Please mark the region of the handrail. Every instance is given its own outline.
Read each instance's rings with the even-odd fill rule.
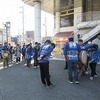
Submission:
[[[100,22],[98,23],[97,23],[95,27],[93,29],[100,24]],[[88,37],[92,37],[88,34],[87,32]]]
[[[100,24],[100,22],[97,21],[99,20],[95,20],[96,24],[94,27],[90,27],[90,29],[92,29],[96,27],[96,26]],[[94,21],[90,21],[86,26],[92,23]],[[77,33],[80,31],[79,29]],[[86,32],[88,32],[87,30]],[[97,19],[98,19],[98,18],[97,17]]]

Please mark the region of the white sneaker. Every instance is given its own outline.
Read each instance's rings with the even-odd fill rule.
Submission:
[[[85,71],[85,74],[89,74],[88,71]]]
[[[34,70],[35,69],[38,67],[34,66]]]
[[[13,64],[10,64],[9,67],[13,66]]]
[[[69,80],[67,81],[72,84],[74,82]]]
[[[18,64],[18,63],[19,62],[15,63]]]
[[[7,68],[7,66],[4,67]]]
[[[94,79],[91,75],[90,78],[90,80],[93,80]]]
[[[93,76],[97,78],[99,76],[95,75]]]
[[[39,68],[39,64],[37,67]]]
[[[75,84],[79,84],[79,81],[75,81]]]

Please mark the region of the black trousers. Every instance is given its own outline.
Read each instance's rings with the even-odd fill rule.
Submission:
[[[93,76],[98,74],[96,72],[96,67],[97,63],[90,63],[91,72],[91,76],[95,77]]]
[[[20,57],[17,57],[16,60],[16,62],[20,62]]]
[[[68,69],[68,62],[66,60],[65,68],[63,69]]]
[[[27,67],[30,67],[31,65],[31,60],[27,60]]]
[[[49,62],[47,63],[39,63],[40,67],[40,70],[41,80],[43,84],[47,84],[48,86],[51,85],[50,77],[49,72]]]
[[[34,66],[38,66],[38,62],[37,57],[36,55],[34,58]]]

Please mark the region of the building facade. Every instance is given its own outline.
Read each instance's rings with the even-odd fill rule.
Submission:
[[[60,33],[61,32],[65,32],[66,35],[67,33],[71,32],[73,36],[74,34],[74,38],[76,41],[80,38],[82,38],[84,42],[93,41],[91,40],[97,39],[98,35],[100,35],[100,4],[100,0],[21,0],[24,2],[28,4],[29,5],[34,6],[35,10],[35,29],[34,33],[35,41],[39,41],[40,43],[41,37],[41,10],[43,10],[54,15],[54,34]]]

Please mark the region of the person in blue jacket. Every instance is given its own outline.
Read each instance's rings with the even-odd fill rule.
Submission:
[[[22,59],[25,60],[25,58],[26,46],[24,44],[21,51],[22,53]]]
[[[31,55],[32,57],[31,45],[29,43],[26,48],[26,56],[25,54],[26,58],[25,56],[26,59],[27,67],[30,67],[31,65]]]
[[[83,73],[88,74],[88,68],[89,54],[89,48],[90,50],[93,45],[91,42],[91,44],[83,43],[83,41],[84,40],[80,39],[78,41],[79,46],[80,44],[81,50],[82,51],[86,51],[87,53],[87,63],[86,64],[82,64],[81,60],[79,63],[79,69],[81,73],[80,72],[79,78],[82,74],[83,75],[85,74]]]
[[[52,44],[50,40],[46,40],[44,44],[42,46],[41,44],[40,50],[38,54],[38,62],[40,67],[40,71],[41,79],[42,83],[46,86],[47,84],[47,87],[53,86],[53,85],[50,80],[49,69],[49,60],[51,53],[55,47],[55,45],[53,42]]]
[[[90,53],[90,57],[89,64],[91,69],[91,73],[90,80],[93,80],[95,76],[96,77],[97,77],[96,68],[97,63],[99,60],[100,53],[100,49],[97,44],[93,44],[92,51]]]
[[[79,59],[79,54],[81,50],[81,49],[78,43],[74,42],[74,41],[73,37],[70,37],[69,40],[69,42],[65,45],[64,50],[65,59],[67,60],[68,64],[68,69],[69,81],[67,82],[72,83],[73,83],[72,71],[74,71],[74,73],[75,83],[78,84],[79,83],[78,76],[78,65],[77,67]]]
[[[2,44],[0,44],[0,59],[2,59]]]
[[[35,45],[33,50],[34,54],[33,59],[34,57],[34,68],[37,68],[38,64],[38,60],[37,60],[39,49],[39,43],[37,42],[35,42]]]

